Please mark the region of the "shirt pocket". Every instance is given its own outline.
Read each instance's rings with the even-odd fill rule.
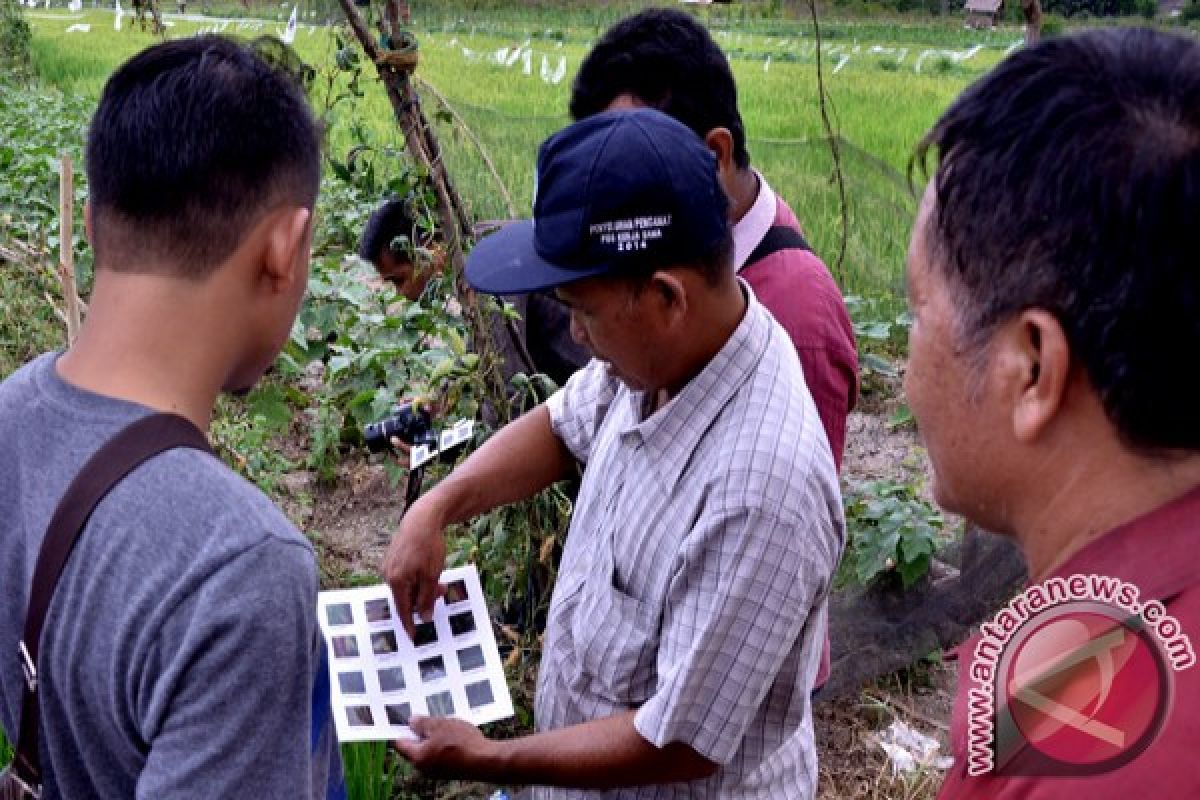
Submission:
[[[610,572],[594,576],[586,582],[579,596],[571,624],[574,653],[579,669],[576,690],[598,694],[613,703],[633,707],[644,703],[655,691],[657,684],[657,655],[659,639],[659,614],[657,609],[615,587]]]

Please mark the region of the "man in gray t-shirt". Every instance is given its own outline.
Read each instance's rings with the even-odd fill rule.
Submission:
[[[24,684],[18,654],[34,565],[54,508],[85,461],[124,426],[152,412],[176,412],[206,431],[218,393],[249,389],[274,360],[294,320],[305,287],[319,169],[318,135],[302,92],[244,46],[212,35],[156,45],[131,59],[111,76],[92,122],[87,143],[89,237],[96,255],[95,287],[82,333],[67,353],[42,355],[0,383],[0,727],[15,742]],[[158,455],[134,470],[96,507],[58,581],[42,635],[39,666],[40,752],[46,798],[268,798],[345,797],[335,733],[331,723],[325,650],[315,616],[317,572],[311,545],[263,495],[209,454],[181,448]]]

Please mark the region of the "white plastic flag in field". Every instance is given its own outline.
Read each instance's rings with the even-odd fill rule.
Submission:
[[[547,55],[543,54],[541,63],[540,76],[543,82],[556,85],[561,82],[565,76],[566,68],[566,60],[565,56],[560,56],[556,67],[551,70],[549,59]]]
[[[523,51],[523,47],[517,47],[512,50],[504,61],[504,67],[512,67],[520,57]]]
[[[525,49],[522,56],[523,67],[522,68],[523,74],[527,76],[532,75],[532,50],[528,49]]]
[[[119,31],[121,30],[122,17],[124,13],[120,4],[120,0],[115,0],[114,30]]]
[[[848,55],[841,55],[839,63],[836,65],[832,71],[832,74],[836,74],[849,62],[850,58]]]
[[[567,61],[565,56],[560,56],[556,67],[550,77],[550,82],[555,85],[560,84],[565,77],[567,65]]]
[[[67,28],[65,32],[68,33],[77,32],[86,33],[90,32],[90,24],[84,24],[81,23],[77,24],[73,24]]]
[[[763,68],[764,73],[768,72],[770,67],[771,61],[771,56],[768,54],[765,59],[764,63]]]
[[[295,38],[297,25],[297,6],[294,5],[285,30],[281,37],[282,41],[286,44],[292,44]]]

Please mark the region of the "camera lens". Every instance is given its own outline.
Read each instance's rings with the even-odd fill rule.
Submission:
[[[396,438],[408,445],[413,446],[420,438],[423,442],[430,438],[432,421],[430,414],[420,407],[414,408],[413,404],[409,403],[395,408],[392,414],[376,422],[366,425],[363,431],[364,440],[369,450],[375,453],[391,450],[391,439]]]

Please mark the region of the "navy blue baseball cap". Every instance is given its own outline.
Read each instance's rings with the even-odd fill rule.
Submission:
[[[652,109],[605,112],[573,124],[548,138],[539,149],[533,220],[512,223],[481,240],[466,259],[466,279],[476,290],[496,294],[516,294],[546,289],[589,277],[628,274],[693,263],[710,253],[728,234],[727,199],[718,180],[715,156],[695,133],[675,119]]]

